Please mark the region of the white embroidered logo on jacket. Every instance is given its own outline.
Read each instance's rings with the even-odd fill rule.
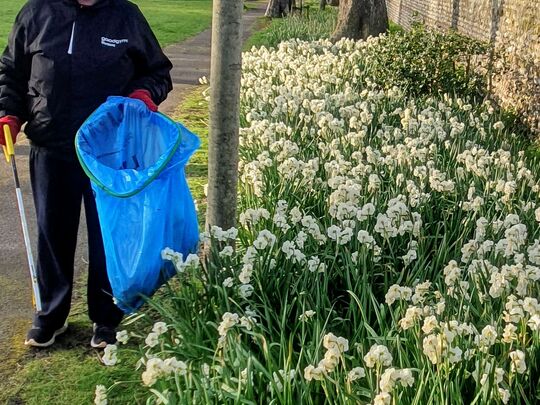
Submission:
[[[102,45],[112,47],[116,47],[117,45],[126,44],[129,42],[128,39],[112,39],[104,37],[101,37],[101,43]]]

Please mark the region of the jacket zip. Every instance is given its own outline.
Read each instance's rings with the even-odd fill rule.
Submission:
[[[73,46],[75,33],[75,29],[76,21],[74,21],[72,25],[72,30],[71,34],[70,41],[67,53],[70,55],[72,55],[73,51]]]

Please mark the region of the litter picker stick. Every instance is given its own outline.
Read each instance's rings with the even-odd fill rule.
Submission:
[[[31,279],[33,292],[33,302],[35,307],[38,312],[42,311],[42,306],[40,293],[31,245],[30,240],[28,227],[20,185],[15,159],[14,146],[11,131],[9,125],[4,125],[3,130],[4,130],[5,144],[3,147],[4,154],[8,163],[11,163],[12,170],[15,183],[18,206],[22,227],[27,256]]]

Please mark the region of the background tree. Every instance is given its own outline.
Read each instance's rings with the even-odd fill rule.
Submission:
[[[291,6],[291,0],[270,0],[268,4],[267,9],[265,15],[267,17],[274,18],[278,18],[282,17],[286,15],[290,12]]]
[[[366,39],[370,36],[377,36],[387,31],[388,27],[388,18],[386,4],[385,0],[341,0],[339,6],[339,12],[337,25],[331,40],[335,41],[342,38],[361,39]]]
[[[237,199],[239,132],[241,67],[243,0],[214,0],[213,7],[211,63],[210,84],[210,117],[208,163],[208,203],[206,223],[207,230],[214,225],[227,229],[235,226]]]

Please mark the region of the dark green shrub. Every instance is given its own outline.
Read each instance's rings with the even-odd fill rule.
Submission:
[[[488,45],[452,32],[442,33],[425,27],[421,25],[417,25],[408,31],[402,31],[396,30],[380,39],[379,45],[371,49],[370,65],[366,66],[368,76],[386,87],[398,86],[416,96],[426,94],[448,93],[463,96],[482,96],[486,88],[486,78],[477,71],[478,63],[482,63],[487,59]]]

